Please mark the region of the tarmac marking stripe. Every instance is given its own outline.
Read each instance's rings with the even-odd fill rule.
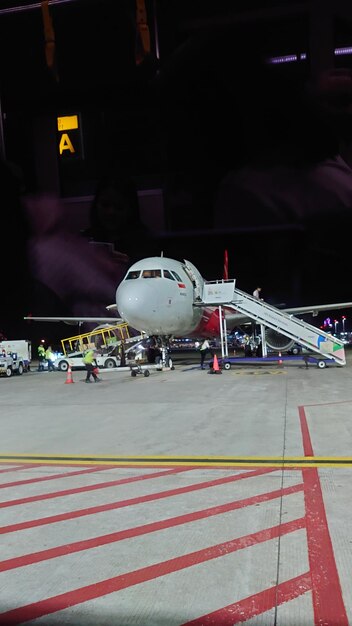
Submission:
[[[90,549],[127,539],[151,533],[222,514],[242,508],[244,508],[264,502],[296,493],[303,490],[303,484],[286,488],[221,505],[151,523],[93,538],[76,542],[45,550],[13,558],[0,562],[0,572],[2,572],[81,551]],[[305,519],[301,517],[301,520],[295,520],[300,524],[300,528],[305,527]]]
[[[305,411],[303,406],[299,406],[298,408],[301,430],[303,443],[304,455],[310,457],[314,457],[314,453],[311,440],[306,417]]]
[[[23,504],[66,496],[86,492],[109,488],[115,486],[126,484],[133,482],[155,478],[172,474],[190,471],[195,468],[185,467],[170,469],[164,471],[121,479],[80,487],[54,492],[12,500],[0,502],[0,508],[6,508]]]
[[[316,625],[321,624],[328,626],[348,626],[349,624],[343,600],[339,577],[334,557],[333,549],[329,531],[319,477],[317,468],[302,469],[304,486],[307,532],[308,552],[313,588],[313,605]]]
[[[308,572],[258,593],[218,610],[185,623],[181,626],[233,626],[238,623],[246,621],[269,610],[296,598],[310,591],[312,587],[310,572]]]
[[[332,405],[348,404],[352,403],[352,400],[343,400],[339,401],[325,402],[317,403],[305,404],[305,408],[306,407],[327,406]]]
[[[204,457],[198,456],[181,457],[173,456],[164,457],[160,456],[120,457],[77,457],[75,461],[72,457],[50,457],[30,457],[34,459],[40,458],[44,459],[33,467],[52,465],[76,466],[80,465],[84,467],[102,465],[106,467],[120,467],[129,468],[148,467],[161,468],[167,466],[171,468],[185,466],[190,469],[197,467],[212,468],[223,468],[230,467],[237,468],[249,467],[278,466],[282,469],[299,469],[306,466],[319,467],[324,467],[352,466],[352,456],[346,457],[321,457],[307,454],[301,457],[269,457],[265,456],[251,457],[225,457],[220,456],[214,457],[208,456]],[[28,463],[28,461],[21,457],[10,457],[18,462]]]
[[[73,519],[84,516],[91,515],[128,506],[170,497],[232,482],[243,479],[263,475],[275,471],[276,468],[262,468],[256,470],[209,481],[178,488],[161,492],[150,494],[127,500],[114,502],[106,504],[52,516],[0,527],[0,534],[4,534],[35,527]]]
[[[329,532],[319,475],[316,468],[302,468],[304,487],[307,533],[308,555],[312,580],[313,602],[315,625],[324,624],[328,626],[333,626],[337,623],[341,626],[348,626],[348,620],[343,600],[340,582],[335,560],[333,548]],[[304,406],[299,406],[299,416],[302,434],[304,453],[310,456],[315,456],[310,435]]]
[[[11,610],[0,614],[0,623],[5,623],[13,626],[51,614],[82,603],[179,571],[229,554],[287,534],[301,529],[304,521],[300,519],[283,524],[242,537],[196,551],[183,556],[174,558],[108,579]]]
[[[39,467],[41,467],[41,463],[37,463],[35,464],[23,465],[11,467],[0,469],[0,473],[5,473],[9,472],[20,471],[26,469],[31,469]]]
[[[59,474],[52,474],[50,475],[16,481],[10,483],[6,483],[0,484],[0,489],[11,487],[16,487],[21,485],[47,481],[69,477],[75,476],[107,470],[113,467],[103,466],[93,467],[81,470],[77,470],[70,472],[66,472]]]

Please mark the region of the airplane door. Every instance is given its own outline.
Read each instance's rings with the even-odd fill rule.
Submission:
[[[198,300],[202,300],[203,292],[204,280],[197,268],[189,261],[185,259],[184,262],[184,268],[191,281],[193,285],[193,297],[194,301]]]

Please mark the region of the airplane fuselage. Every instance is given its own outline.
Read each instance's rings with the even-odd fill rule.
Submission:
[[[214,319],[214,310],[207,310],[194,306],[196,299],[201,297],[204,281],[201,275],[194,265],[187,261],[183,263],[166,257],[151,257],[139,261],[130,267],[124,279],[117,288],[116,295],[116,303],[119,313],[127,322],[130,326],[151,335],[172,336],[189,336],[193,334],[219,334],[219,325],[218,318]]]

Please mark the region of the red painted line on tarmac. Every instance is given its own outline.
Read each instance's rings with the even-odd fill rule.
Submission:
[[[225,513],[296,493],[303,490],[303,484],[286,488],[262,494],[248,498],[186,514],[151,523],[80,541],[41,551],[5,560],[0,563],[0,572],[7,571],[51,559],[113,543],[123,540],[163,530]],[[296,520],[298,528],[303,528],[306,520],[303,518]]]
[[[122,479],[118,479],[111,481],[64,490],[37,495],[8,501],[0,502],[0,508],[7,508],[24,504],[67,496],[70,495],[99,490],[129,483],[172,474],[189,471],[194,469],[194,467],[180,467],[182,468],[169,469],[165,471],[154,473],[152,472],[144,475],[131,477]]]
[[[262,468],[254,471],[248,471],[244,473],[200,483],[146,495],[135,498],[129,500],[119,501],[70,512],[23,522],[2,527],[0,527],[0,535],[35,527],[54,523],[89,515],[95,514],[133,505],[178,495],[224,484],[269,473],[277,470],[277,468]],[[156,475],[165,475],[172,472],[176,473],[177,469],[166,472],[160,472]],[[143,478],[155,478],[156,474],[148,475]],[[185,471],[185,468],[179,468],[178,471]],[[190,469],[198,469],[200,468],[194,467]]]
[[[299,415],[303,444],[304,456],[314,457],[314,453],[311,441],[305,410],[303,406],[298,406]]]
[[[319,403],[305,404],[306,408],[307,407],[324,406],[335,405],[352,403],[352,400],[340,400],[342,401],[338,401]]]
[[[0,473],[4,473],[18,471],[27,469],[31,469],[41,467],[41,464],[31,464],[27,465],[24,465],[16,466],[9,468],[0,469]]]
[[[11,610],[0,614],[0,623],[12,626],[36,619],[103,596],[188,568],[258,544],[298,530],[304,520],[295,520],[285,524],[281,524],[265,530],[196,551],[183,556],[177,557],[132,571],[52,597]]]
[[[273,608],[296,598],[310,591],[311,589],[311,581],[310,572],[306,573],[272,587],[213,612],[185,623],[181,626],[233,626],[239,623],[244,622]]]
[[[343,600],[340,582],[336,565],[333,548],[329,532],[320,481],[318,472],[316,468],[302,468],[304,486],[308,550],[308,554],[312,579],[313,604],[315,621],[315,626],[348,626],[349,624]]]
[[[87,469],[82,470],[78,470],[70,472],[65,472],[58,474],[53,474],[39,477],[6,483],[0,484],[0,489],[11,487],[15,487],[26,484],[30,484],[38,482],[48,481],[52,480],[81,475],[112,469],[111,467],[107,466],[101,466],[97,467],[91,467]]]
[[[302,473],[304,484],[305,506],[306,511],[308,554],[312,579],[313,605],[316,626],[323,624],[327,626],[348,626],[348,620],[343,600],[341,587],[335,560],[334,553],[329,531],[319,476],[317,468],[302,468]],[[298,406],[303,442],[305,456],[314,456],[305,410],[304,406]]]

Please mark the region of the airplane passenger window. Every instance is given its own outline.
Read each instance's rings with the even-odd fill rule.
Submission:
[[[178,282],[182,282],[182,280],[178,274],[174,271],[172,271],[172,273],[175,277]]]
[[[135,270],[137,271],[130,271],[127,275],[125,280],[135,279],[139,278],[140,274],[140,270]]]
[[[164,277],[172,280],[176,280],[175,279],[172,275],[169,270],[165,270],[165,268],[163,271]]]

